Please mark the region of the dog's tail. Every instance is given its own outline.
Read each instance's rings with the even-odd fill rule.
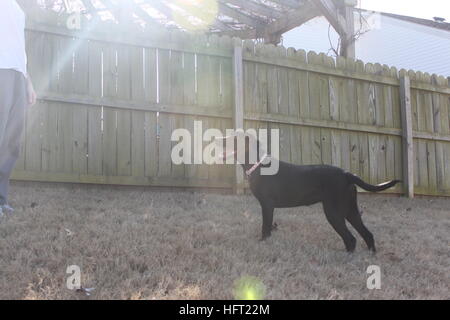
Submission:
[[[354,184],[358,186],[367,191],[374,192],[380,192],[388,189],[396,185],[396,184],[402,182],[399,180],[394,180],[377,185],[372,185],[365,182],[362,179],[355,175],[350,173],[346,173],[347,177],[350,184]]]

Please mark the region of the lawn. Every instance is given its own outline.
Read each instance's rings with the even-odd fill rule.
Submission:
[[[350,227],[358,242],[355,253],[350,255],[345,252],[343,243],[325,219],[321,205],[291,209],[276,209],[274,220],[279,226],[270,239],[260,243],[261,216],[258,202],[253,197],[203,192],[157,190],[142,188],[26,183],[13,183],[11,190],[11,203],[16,209],[15,213],[0,219],[0,299],[234,299],[238,293],[235,287],[250,277],[265,299],[450,299],[449,265],[450,221],[450,198],[420,198],[409,200],[401,197],[382,195],[359,195],[365,223],[374,235],[378,251],[376,255],[370,254],[359,235]],[[65,272],[69,265],[78,265],[81,269],[81,285],[86,288],[95,288],[91,295],[67,289],[66,280],[70,275]],[[378,265],[381,271],[381,290],[369,290],[366,285],[369,265]]]

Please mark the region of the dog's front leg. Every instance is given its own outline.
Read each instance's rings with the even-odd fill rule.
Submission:
[[[273,217],[274,207],[270,205],[265,204],[261,204],[262,208],[262,215],[263,219],[262,228],[262,236],[261,241],[262,241],[271,236],[271,232],[273,228]]]

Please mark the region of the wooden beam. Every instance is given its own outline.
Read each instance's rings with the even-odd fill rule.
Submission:
[[[72,37],[79,39],[87,39],[95,41],[108,42],[116,44],[127,45],[150,48],[158,48],[168,50],[182,51],[185,52],[216,56],[217,57],[232,58],[233,48],[218,48],[214,46],[210,47],[200,47],[194,43],[174,42],[160,39],[156,40],[141,33],[135,34],[130,34],[126,32],[114,32],[108,33],[92,31],[88,33],[83,31],[73,30],[56,26],[50,26],[35,22],[31,20],[27,20],[26,25],[26,31],[38,31],[51,34]]]
[[[296,10],[289,12],[286,16],[275,21],[267,25],[261,29],[239,30],[231,32],[224,32],[220,34],[223,34],[239,37],[243,39],[253,39],[258,38],[273,39],[277,39],[282,34],[320,15],[320,11],[314,6],[311,3],[307,2],[300,8]],[[272,41],[268,42],[277,44]]]
[[[339,9],[332,0],[314,0],[310,2],[312,2],[321,12],[327,19],[336,31],[341,37],[346,39],[348,38],[347,25],[344,17],[339,13]]]
[[[298,8],[303,4],[301,3],[305,1],[295,0],[269,0],[269,1],[277,4],[280,5],[287,7],[294,8]]]
[[[16,169],[12,175],[12,180],[23,181],[53,182],[60,183],[74,183],[97,184],[127,185],[138,186],[152,186],[176,188],[228,188],[228,189],[233,187],[233,183],[232,179],[227,177],[223,178],[208,179],[194,178],[193,177],[187,178],[162,177],[150,176],[126,176],[104,175],[99,175],[72,173],[24,171],[18,170]]]
[[[227,108],[218,108],[214,106],[176,105],[170,105],[133,100],[120,100],[109,98],[99,98],[78,94],[67,94],[43,92],[38,92],[39,101],[58,103],[65,103],[73,105],[82,105],[92,107],[100,107],[102,106],[124,110],[143,111],[147,111],[185,115],[200,116],[200,115],[220,119],[229,119],[233,117],[232,111]],[[402,130],[393,128],[356,124],[345,123],[333,120],[294,119],[289,116],[271,113],[244,112],[244,120],[261,121],[273,123],[330,129],[354,132],[358,132],[387,135],[390,136],[403,136]],[[413,138],[441,142],[450,142],[450,135],[413,131],[412,134]]]
[[[219,8],[219,12],[224,15],[228,16],[236,20],[241,23],[245,24],[251,27],[259,29],[263,29],[265,26],[265,24],[257,19],[251,17],[245,14],[244,14],[237,10],[232,8],[221,2],[218,3]]]
[[[118,21],[120,20],[117,13],[117,9],[115,4],[114,4],[109,0],[102,0],[102,4],[106,7],[107,11]]]
[[[107,9],[105,9],[113,14],[116,19],[122,23],[129,21],[128,22],[132,21],[132,17],[133,13],[145,21],[145,22],[154,27],[162,27],[160,23],[149,16],[148,13],[132,0],[126,0],[127,7],[126,5],[125,11],[109,0],[103,0],[103,3]],[[130,16],[127,18],[124,16],[128,14]],[[91,0],[86,0],[89,2]]]
[[[393,77],[381,75],[371,74],[363,72],[354,72],[332,68],[324,66],[305,63],[288,59],[280,59],[276,57],[272,57],[266,56],[262,57],[244,53],[244,60],[259,63],[278,66],[302,71],[306,71],[325,75],[329,75],[341,78],[359,80],[375,83],[399,87],[399,81]],[[418,81],[411,81],[411,88],[413,89],[436,93],[450,95],[450,88],[446,87],[438,87]]]
[[[345,18],[347,34],[347,38],[341,40],[341,55],[349,58],[356,59],[355,30],[354,7],[355,6],[347,5],[344,10],[345,10]]]
[[[40,101],[44,101],[58,103],[65,103],[73,105],[82,105],[94,107],[98,107],[102,106],[112,108],[123,110],[147,111],[185,115],[230,119],[232,116],[232,112],[227,108],[214,106],[214,105],[201,107],[193,105],[169,105],[158,103],[152,103],[141,101],[120,100],[113,98],[100,98],[77,94],[65,94],[46,92],[40,91],[38,96]]]
[[[219,32],[218,32],[214,34],[223,35],[227,35],[231,37],[237,37],[243,39],[253,39],[258,38],[258,34],[256,30],[254,29],[244,29],[242,30],[227,31]]]
[[[246,1],[238,0],[226,0],[223,2],[226,2],[239,7],[246,10],[247,11],[253,12],[271,19],[275,19],[280,18],[284,15],[282,13],[275,10],[261,3],[261,4],[250,0]]]
[[[177,23],[177,21],[173,21],[173,14],[172,9],[164,3],[158,0],[147,0],[142,2],[149,5],[167,17],[167,19]],[[194,7],[190,8],[181,4],[181,2],[177,2],[173,4],[179,8],[189,13],[189,14],[198,18],[201,20],[201,10],[195,9]],[[216,28],[228,30],[232,28],[220,21],[221,20],[216,19],[213,24]],[[186,17],[182,23],[190,23]],[[193,29],[195,29],[195,26],[191,24]]]
[[[164,15],[169,20],[170,20],[174,17],[173,16],[171,8],[166,5],[162,2],[158,0],[146,0],[142,3],[145,4],[147,4]]]
[[[402,128],[402,132],[403,140],[402,138],[403,152],[403,181],[405,188],[405,194],[410,198],[414,198],[414,154],[413,145],[412,122],[411,99],[410,77],[403,75],[400,79],[400,90],[401,106]]]
[[[135,3],[134,4],[133,9],[135,14],[142,19],[147,23],[152,26],[157,27],[162,27],[162,26],[158,21],[153,18],[139,5]]]
[[[203,21],[206,22],[203,16],[205,16],[205,10],[202,8],[200,8],[190,4],[186,4],[181,1],[179,1],[174,3],[174,5],[186,12],[186,13]],[[214,20],[211,24],[211,26],[216,28],[220,30],[228,30],[232,29],[232,28],[224,23],[217,19],[217,15]]]
[[[244,116],[244,120],[256,121],[260,121],[278,124],[282,124],[306,127],[330,129],[351,132],[367,133],[392,136],[399,137],[403,136],[401,129],[358,124],[344,123],[340,121],[332,120],[321,120],[293,118],[290,116],[272,113],[268,113],[246,112]],[[437,133],[430,133],[413,131],[413,138],[441,142],[450,142],[450,135],[445,135]]]
[[[275,21],[267,26],[264,31],[264,37],[270,37],[270,35],[278,34],[280,35],[292,29],[301,25],[319,15],[320,13],[309,1],[301,7],[294,11],[289,12],[284,18]]]
[[[143,3],[147,4],[161,13],[166,16],[167,19],[174,22],[178,25],[181,26],[177,23],[178,22],[173,20],[173,15],[172,8],[171,8],[164,3],[159,0],[145,0]],[[182,22],[185,23],[190,24],[190,23],[187,18]],[[191,24],[192,25],[192,29],[195,29],[195,26]]]

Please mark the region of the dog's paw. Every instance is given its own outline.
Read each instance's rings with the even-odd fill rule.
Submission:
[[[272,235],[269,234],[267,235],[262,235],[262,236],[259,240],[260,242],[261,240],[261,242],[266,240]]]

